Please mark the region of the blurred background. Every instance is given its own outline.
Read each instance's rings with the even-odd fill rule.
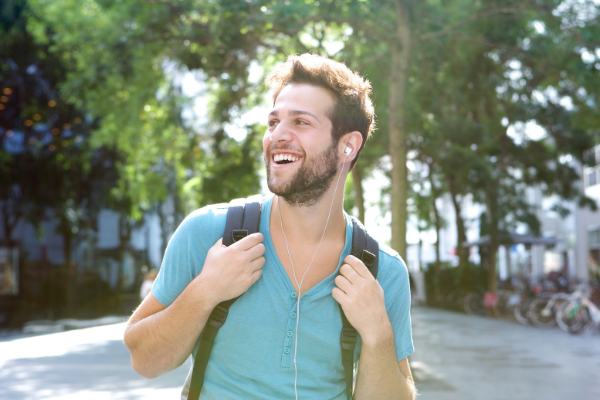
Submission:
[[[139,304],[143,283],[155,274],[170,236],[188,213],[202,206],[267,192],[260,146],[270,102],[262,78],[289,54],[312,52],[339,60],[371,81],[378,125],[345,186],[345,209],[366,223],[367,230],[402,254],[410,271],[415,304],[513,320],[546,328],[557,325],[573,334],[600,325],[596,281],[600,276],[600,103],[600,0],[321,0],[0,0],[0,328],[14,330],[66,319],[89,320],[109,315],[126,316]],[[444,318],[428,309],[416,321]]]

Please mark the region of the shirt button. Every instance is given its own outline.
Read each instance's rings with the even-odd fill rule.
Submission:
[[[290,337],[294,336],[293,335],[293,331],[289,330],[287,332],[287,336]]]
[[[290,317],[293,319],[297,318],[296,317],[296,312],[291,312]]]
[[[285,354],[289,354],[290,352],[290,348],[286,347],[284,350],[284,352]]]
[[[291,293],[291,298],[295,298],[297,297],[297,293],[294,291],[292,292]]]

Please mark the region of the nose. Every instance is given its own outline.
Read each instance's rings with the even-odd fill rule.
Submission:
[[[289,127],[286,122],[282,121],[277,124],[277,125],[271,133],[271,141],[275,143],[282,142],[288,142],[293,139],[293,135]]]

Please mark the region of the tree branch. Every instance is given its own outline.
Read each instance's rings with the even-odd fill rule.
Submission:
[[[503,14],[515,14],[523,8],[521,7],[500,7],[491,9],[472,15],[446,27],[438,31],[434,32],[427,33],[417,37],[417,41],[421,41],[430,39],[442,36],[455,29],[470,22],[480,19],[488,18],[496,15]]]
[[[361,71],[367,67],[385,57],[390,55],[390,51],[386,51],[372,57],[367,61],[358,66],[357,71]]]
[[[171,11],[177,15],[184,16],[192,25],[201,28],[206,29],[209,27],[205,24],[200,23],[189,18],[185,11],[180,7],[168,1],[156,0],[137,0],[140,2],[148,4],[158,5],[162,5],[168,7]]]
[[[493,48],[503,48],[508,50],[516,54],[517,53],[523,56],[537,66],[540,70],[549,75],[560,77],[560,75],[556,73],[552,73],[547,69],[548,63],[546,62],[542,63],[539,59],[529,54],[524,50],[517,46],[500,45],[486,40],[478,39],[471,37],[455,36],[454,39],[462,41],[467,41],[479,44]]]
[[[562,23],[561,18],[553,14],[552,8],[546,5],[541,3],[537,0],[527,0],[532,4],[543,11],[546,15],[557,22]],[[576,38],[579,43],[583,46],[587,48],[591,48],[592,49],[597,46],[585,40],[577,30],[573,29],[563,29],[572,33]]]
[[[381,35],[380,32],[375,31],[373,28],[367,25],[362,21],[358,20],[347,20],[343,18],[337,18],[329,15],[327,16],[320,15],[301,20],[299,23],[303,25],[310,22],[319,22],[324,21],[328,23],[334,22],[340,24],[347,24],[357,29],[364,30],[370,36],[380,41],[388,43],[392,40],[390,37]]]

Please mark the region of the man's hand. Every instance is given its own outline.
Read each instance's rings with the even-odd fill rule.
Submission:
[[[385,306],[384,293],[382,288],[361,260],[349,254],[344,260],[344,264],[340,269],[340,274],[335,279],[336,286],[332,291],[332,296],[341,306],[347,318],[360,335],[363,341],[376,340],[383,334],[390,332],[391,327]]]
[[[202,281],[205,288],[210,288],[210,300],[215,306],[221,302],[240,296],[262,276],[262,268],[265,262],[263,255],[266,247],[262,244],[263,238],[262,233],[254,233],[227,247],[222,244],[222,238],[217,241],[208,252],[202,271],[196,279]]]

